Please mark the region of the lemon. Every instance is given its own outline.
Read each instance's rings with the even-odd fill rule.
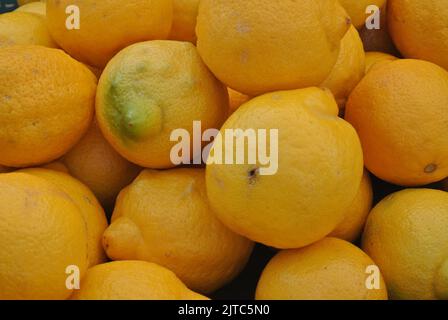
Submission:
[[[170,156],[171,150],[178,142],[169,140],[174,129],[185,129],[193,140],[193,121],[201,121],[202,131],[211,128],[220,128],[228,112],[228,98],[226,89],[210,72],[201,60],[194,45],[188,42],[162,40],[139,43],[126,48],[114,57],[104,71],[99,82],[96,107],[98,123],[105,137],[120,154],[130,161],[144,167],[153,168],[169,168],[174,166]],[[192,154],[193,159],[198,154]]]
[[[63,158],[63,162],[69,173],[89,187],[103,206],[107,209],[113,209],[116,197],[121,190],[132,182],[140,172],[141,168],[131,163],[118,154],[105,139],[98,128],[96,121],[94,121],[88,131],[83,137]]]
[[[103,68],[114,55],[127,46],[138,42],[157,39],[166,39],[169,34],[172,22],[173,9],[171,0],[144,1],[138,0],[128,0],[124,2],[120,0],[103,0],[94,2],[81,0],[60,0],[47,2],[47,18],[49,30],[53,38],[65,51],[78,60],[94,67]],[[75,25],[77,17],[79,17],[79,26]],[[70,10],[77,7],[79,12]]]
[[[320,86],[330,89],[335,97],[338,104],[342,110],[345,106],[346,100],[351,92],[363,77],[365,69],[365,54],[362,43],[357,30],[352,25],[341,41],[341,47],[337,61],[332,71],[325,81]]]
[[[381,276],[378,282],[379,288],[368,288],[366,284],[368,275],[366,271],[369,266],[376,265],[363,251],[348,242],[334,238],[326,238],[309,246],[299,249],[290,249],[279,252],[266,266],[258,282],[256,293],[256,300],[278,300],[282,299],[289,300],[382,300],[387,299],[387,291],[384,281]]]
[[[355,127],[359,135],[363,148],[366,168],[381,179],[391,183],[407,186],[417,186],[439,181],[448,176],[448,137],[445,132],[448,119],[448,72],[442,68],[432,63],[420,60],[402,59],[383,64],[370,70],[350,95],[346,108],[345,119]]]
[[[221,134],[214,140],[217,145],[222,145],[226,130],[235,129],[265,129],[267,134],[266,154],[271,155],[270,174],[260,174],[269,167],[258,160],[252,164],[247,161],[249,146],[247,142],[239,152],[244,151],[246,160],[244,164],[221,164],[216,161],[208,161],[206,170],[207,192],[212,207],[221,221],[233,230],[255,241],[279,248],[293,248],[305,246],[326,236],[343,220],[346,209],[354,199],[361,181],[363,166],[361,145],[353,127],[338,116],[338,107],[330,91],[318,88],[299,89],[299,90],[275,92],[257,97],[244,104],[229,118],[221,129]],[[238,144],[234,143],[233,147],[224,148],[225,153],[235,152]],[[274,130],[278,130],[278,139],[270,138]],[[274,155],[278,154],[278,162]]]
[[[15,173],[0,174],[0,299],[67,299],[71,294],[73,290],[66,287],[66,269],[70,266],[78,267],[80,278],[84,275],[88,265],[87,254],[88,241],[86,226],[79,209],[69,196],[56,186],[42,178],[25,173]]]
[[[76,291],[71,298],[74,300],[206,300],[207,298],[196,293],[190,290],[169,270],[155,264],[142,261],[117,261],[98,265],[88,270],[81,283],[81,289]]]
[[[394,299],[448,299],[448,235],[446,231],[448,227],[448,193],[443,191],[426,189],[409,189],[392,194],[381,201],[372,211],[368,219],[363,238],[362,247],[380,267],[386,282],[390,297]]]
[[[5,13],[0,15],[0,48],[15,45],[39,45],[47,47],[56,48],[57,44],[53,40],[48,31],[44,17],[30,12],[15,12]]]
[[[389,2],[388,7],[388,24],[390,32],[395,44],[404,57],[425,60],[435,63],[448,70],[448,4],[446,0],[417,1],[399,0],[394,0]]]
[[[94,113],[94,109],[96,86],[96,78],[86,67],[69,56],[61,50],[34,45],[4,47],[0,51],[0,95],[1,99],[0,118],[0,164],[13,167],[26,167],[44,164],[58,159],[76,144],[89,127]],[[27,13],[20,13],[33,16],[40,17]]]
[[[92,192],[84,185],[80,182],[66,173],[58,171],[39,168],[35,168],[33,169],[26,169],[21,171],[47,180],[52,183],[66,193],[69,198],[77,205],[84,219],[87,230],[88,244],[87,242],[88,250],[87,254],[89,263],[89,267],[106,261],[106,256],[102,246],[102,235],[108,224],[106,218],[104,211]]]
[[[104,233],[104,247],[109,257],[114,260],[144,260],[162,265],[173,271],[190,288],[199,292],[211,292],[222,286],[234,278],[244,267],[254,246],[252,242],[232,232],[219,222],[208,204],[205,187],[205,173],[203,169],[176,169],[161,172],[149,170],[143,171],[136,180],[119,195],[110,226]]]
[[[346,209],[345,218],[330,235],[331,236],[352,242],[357,240],[361,234],[370,211],[372,207],[373,199],[373,193],[372,186],[369,174],[366,169],[364,172],[359,189],[351,205]]]
[[[341,40],[350,26],[350,20],[345,11],[336,0],[267,1],[251,0],[203,0],[200,2],[196,28],[198,40],[197,44],[199,53],[212,72],[229,87],[239,92],[252,96],[274,91],[316,86],[323,82],[330,73],[338,58]]]

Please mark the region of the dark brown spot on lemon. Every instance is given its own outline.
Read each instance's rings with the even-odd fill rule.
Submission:
[[[432,173],[436,171],[437,169],[437,165],[435,164],[430,164],[426,166],[424,170],[425,173]]]

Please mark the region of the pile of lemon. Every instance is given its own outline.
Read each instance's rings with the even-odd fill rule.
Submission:
[[[291,1],[251,0],[100,0],[51,0],[36,2],[22,1],[18,10],[0,15],[0,299],[203,299],[234,279],[244,269],[256,242],[278,251],[262,272],[255,293],[256,299],[448,299],[448,192],[448,183],[442,181],[448,177],[448,3],[444,0],[422,1],[386,0],[313,0]],[[201,122],[201,134],[209,129],[278,130],[278,167],[274,175],[260,174],[262,163],[228,164],[213,163],[176,167],[171,158],[173,130],[182,129],[193,137],[197,120]],[[369,174],[403,189],[386,197],[372,208],[374,191]],[[366,27],[365,20],[380,22],[379,30]],[[201,146],[191,149],[190,160],[202,153]],[[114,211],[109,223],[105,213]],[[438,189],[425,186],[437,182]],[[373,5],[381,11],[368,12]]]

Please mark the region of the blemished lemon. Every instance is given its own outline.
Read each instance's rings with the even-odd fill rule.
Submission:
[[[347,104],[345,117],[357,130],[363,146],[365,164],[368,170],[383,180],[399,185],[412,186],[423,185],[441,180],[448,176],[448,136],[445,132],[448,121],[448,72],[435,64],[420,60],[402,59],[387,63],[369,72],[351,94]]]
[[[426,60],[435,63],[448,70],[448,2],[444,0],[418,1],[396,0],[388,2],[388,20],[389,30],[396,46],[405,57]]]
[[[357,247],[346,241],[334,238],[326,238],[309,246],[299,249],[292,249],[279,252],[266,266],[259,280],[256,292],[256,299],[261,300],[384,300],[388,298],[386,286],[382,277],[379,278],[379,289],[370,288],[366,285],[369,274],[365,272],[369,266],[375,265],[371,258]]]
[[[98,127],[96,121],[93,121],[91,127],[83,137],[63,158],[63,162],[67,168],[69,173],[84,183],[90,188],[104,207],[107,209],[113,208],[117,196],[120,191],[134,180],[140,172],[141,168],[129,162],[116,152],[105,139]]]
[[[124,2],[120,0],[108,0],[96,1],[94,5],[89,1],[79,0],[47,0],[47,19],[50,32],[57,43],[67,52],[78,60],[93,66],[103,68],[112,57],[120,50],[134,43],[142,41],[167,38],[171,29],[173,9],[171,0],[144,1],[136,0],[128,0]],[[75,28],[75,24],[69,29],[66,24],[68,19],[67,10],[69,6],[76,6],[79,10],[79,29]],[[76,13],[68,11],[74,16],[69,22],[76,19]]]
[[[73,59],[61,50],[48,48],[40,46],[12,46],[0,49],[0,96],[2,100],[0,111],[0,164],[13,167],[25,167],[47,163],[59,158],[78,142],[88,128],[93,117],[96,86],[96,78],[85,66]]]
[[[87,187],[77,180],[66,173],[58,171],[40,168],[35,168],[31,169],[25,169],[21,171],[44,179],[48,181],[56,186],[66,193],[69,198],[73,200],[73,201],[79,209],[82,215],[86,225],[88,241],[87,248],[88,265],[89,267],[106,261],[106,255],[102,247],[102,236],[108,224],[106,218],[104,211],[92,192]]]
[[[202,0],[200,4],[196,30],[198,39],[197,44],[200,55],[211,70],[222,82],[236,91],[252,96],[274,91],[294,89],[319,85],[327,78],[336,62],[339,54],[340,42],[350,26],[350,19],[337,0],[305,0],[299,1],[241,0]]]
[[[15,11],[18,12],[27,12],[37,14],[44,17],[46,16],[46,2],[44,1],[34,1],[36,2],[31,2],[23,5],[16,9]]]
[[[351,242],[357,241],[362,232],[369,213],[372,207],[373,199],[373,192],[371,180],[368,171],[365,169],[358,192],[350,206],[346,209],[345,218],[329,236],[342,239]]]
[[[345,107],[346,100],[351,92],[363,77],[365,70],[365,54],[362,42],[355,27],[351,26],[346,34],[341,41],[341,46],[338,59],[332,71],[325,81],[320,86],[325,87],[331,90],[341,110]]]
[[[184,168],[164,171],[144,170],[135,181],[120,193],[112,218],[112,223],[105,232],[103,241],[106,252],[112,260],[143,260],[159,264],[171,270],[192,290],[205,293],[214,291],[233,279],[244,267],[252,251],[253,243],[247,239],[232,232],[218,220],[208,204],[205,187],[205,170]]]
[[[339,1],[349,15],[351,19],[353,24],[356,28],[360,28],[364,26],[371,13],[366,12],[369,6],[374,5],[378,7],[378,8],[382,8],[386,2],[386,0],[339,0]]]
[[[194,45],[188,42],[161,40],[139,43],[128,47],[115,56],[103,72],[99,83],[96,102],[96,114],[99,125],[106,139],[121,155],[130,161],[144,167],[157,169],[175,167],[171,157],[171,150],[179,141],[170,141],[171,135],[175,129],[184,129],[189,133],[192,146],[194,121],[201,121],[202,132],[210,128],[220,128],[228,113],[228,98],[225,86],[218,81],[202,62]],[[192,152],[191,159],[199,154]]]
[[[347,207],[351,204],[358,190],[362,175],[363,165],[361,145],[354,129],[349,123],[338,117],[338,107],[330,91],[326,89],[316,88],[308,88],[289,91],[274,92],[257,97],[242,105],[226,122],[221,129],[222,134],[215,139],[215,145],[223,144],[223,136],[228,129],[266,129],[267,137],[266,155],[271,155],[270,173],[262,175],[260,171],[267,169],[269,165],[262,165],[259,157],[254,165],[247,161],[248,144],[244,144],[245,164],[220,164],[216,161],[208,161],[206,172],[207,192],[211,206],[223,223],[236,232],[258,242],[278,248],[295,248],[305,246],[326,236],[342,221]],[[233,143],[233,151],[229,146],[222,152],[235,154],[238,143]],[[278,129],[278,140],[269,137]]]
[[[372,68],[375,68],[384,64],[385,63],[393,61],[398,60],[398,58],[392,55],[386,53],[380,52],[366,52],[366,69],[365,73],[367,74]]]
[[[381,201],[372,211],[368,219],[363,237],[362,248],[379,266],[384,276],[391,299],[448,299],[448,232],[448,193],[443,191],[426,189],[409,189],[392,194]]]
[[[196,35],[195,31],[198,11],[200,0],[173,0],[173,21],[170,33],[169,39],[183,41],[189,41],[195,44],[196,40]]]
[[[81,282],[81,289],[76,291],[71,298],[74,300],[207,300],[207,298],[188,289],[175,275],[175,274],[167,269],[155,264],[142,261],[116,261],[98,265],[88,270]]]
[[[72,294],[72,290],[66,288],[66,267],[73,265],[78,267],[81,278],[87,269],[87,232],[84,220],[79,209],[66,194],[57,187],[44,179],[29,174],[13,172],[15,173],[0,174],[0,299],[66,299]]]
[[[45,18],[39,15],[28,12],[12,12],[8,13],[0,14],[0,48],[16,45],[39,45],[56,49],[57,45],[52,39],[46,25]]]

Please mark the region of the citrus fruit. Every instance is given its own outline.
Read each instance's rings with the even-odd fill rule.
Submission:
[[[340,108],[343,109],[350,93],[364,76],[365,66],[365,54],[362,43],[357,30],[352,25],[341,41],[341,46],[338,59],[332,71],[325,81],[320,85],[331,90]]]
[[[134,179],[139,173],[141,169],[137,166],[129,162],[117,153],[104,138],[97,125],[96,121],[93,121],[91,127],[81,140],[63,157],[63,161],[70,174],[84,183],[90,188],[105,208],[113,208],[118,193]]]
[[[97,1],[94,5],[88,1],[78,0],[47,1],[47,15],[49,30],[56,42],[67,52],[78,60],[96,67],[104,67],[111,58],[120,50],[134,43],[154,39],[164,39],[168,37],[172,21],[172,0],[145,1],[131,0],[124,2],[120,0],[107,0]],[[75,6],[79,8],[80,20],[79,29],[66,27],[68,16],[65,9],[70,6]]]
[[[384,62],[388,62],[398,60],[398,58],[392,55],[386,53],[380,52],[366,52],[366,69],[365,73],[367,74],[372,68],[382,65]]]
[[[75,292],[72,297],[73,300],[206,300],[207,298],[196,293],[190,290],[169,270],[155,264],[142,261],[116,261],[95,266],[88,270],[81,283],[81,289]]]
[[[448,120],[448,72],[434,64],[425,61],[408,59],[402,59],[385,64],[369,72],[351,94],[346,109],[346,118],[357,130],[363,146],[366,167],[374,174],[384,180],[395,184],[411,186],[422,185],[438,181],[448,176],[448,136],[445,131]]]
[[[216,76],[229,87],[239,92],[253,96],[272,91],[293,89],[318,85],[323,82],[330,73],[338,58],[340,42],[350,25],[350,20],[344,10],[336,0],[271,1],[267,0],[202,0],[200,4],[196,30],[198,39],[197,44],[199,53],[207,65]]]
[[[169,38],[173,40],[196,42],[196,36],[195,32],[196,24],[197,17],[200,0],[173,0],[173,20]]]
[[[403,55],[408,58],[423,59],[437,64],[448,70],[448,2],[444,0],[418,1],[397,0],[389,1],[388,8],[388,18],[389,30],[396,46]]]
[[[351,242],[357,241],[361,234],[370,211],[372,207],[373,197],[373,193],[371,181],[368,173],[365,169],[364,172],[359,189],[351,205],[346,209],[345,218],[329,236],[342,239]]]
[[[0,14],[0,48],[15,45],[39,45],[54,48],[58,46],[52,39],[48,30],[44,17],[28,12],[12,12],[8,13]]]
[[[94,111],[94,102],[96,86],[95,76],[84,66],[60,50],[36,46],[12,46],[0,49],[0,95],[2,103],[0,122],[0,164],[8,166],[21,167],[43,164],[57,159],[69,150],[82,136],[89,127]]]
[[[201,121],[202,132],[209,128],[220,128],[228,112],[228,98],[226,89],[209,71],[201,60],[194,45],[188,42],[160,40],[140,43],[128,47],[115,56],[103,72],[98,87],[96,106],[98,123],[105,137],[120,154],[130,161],[144,167],[153,168],[168,168],[174,166],[170,153],[178,141],[170,141],[174,129],[185,129],[192,138],[194,121]]]
[[[380,278],[378,289],[370,289],[366,286],[367,274],[366,269],[370,266],[375,264],[362,250],[348,242],[334,238],[325,238],[309,246],[299,249],[282,250],[266,266],[259,280],[256,292],[256,300],[278,300],[282,299],[289,300],[387,300],[387,290],[382,278]]]
[[[205,293],[214,291],[234,278],[244,267],[252,251],[253,243],[227,229],[215,216],[208,204],[205,187],[205,170],[184,168],[158,172],[151,170],[144,170],[135,181],[120,193],[112,218],[112,222],[104,234],[104,247],[109,257],[114,260],[144,260],[159,264],[171,270],[192,290]]]
[[[42,1],[35,1],[37,2],[32,2],[25,4],[21,6],[17,9],[14,11],[19,12],[27,12],[37,14],[45,17],[46,15],[46,2]]]
[[[214,159],[217,152],[213,150],[207,162],[206,179],[208,196],[213,209],[224,224],[233,230],[255,241],[279,248],[293,248],[305,246],[326,236],[342,221],[347,207],[351,204],[358,190],[363,170],[362,152],[359,140],[353,127],[338,116],[338,107],[329,89],[308,88],[289,91],[274,92],[257,97],[242,105],[226,122],[221,129],[221,133],[215,140],[215,146],[224,145],[224,153],[235,156],[237,147],[244,152],[246,161],[249,156],[249,143],[234,143],[233,147],[226,147],[225,132],[232,129],[249,130],[256,130],[261,137],[258,142],[263,141],[260,128],[266,130],[266,155],[271,155],[270,165],[262,164],[258,156],[255,162],[244,161],[244,164],[225,164]],[[270,136],[278,129],[278,139]]]
[[[53,184],[64,192],[76,205],[79,209],[85,222],[88,240],[87,247],[87,254],[89,266],[92,266],[103,262],[106,260],[106,256],[102,246],[102,235],[108,224],[106,218],[104,211],[92,192],[83,184],[68,174],[63,172],[53,170],[38,168],[31,169],[25,169],[21,171],[44,179]]]
[[[44,179],[29,174],[15,173],[0,174],[0,299],[67,299],[73,291],[66,288],[66,267],[73,265],[79,267],[80,277],[87,269],[87,234],[85,224],[79,209],[66,194],[57,187]]]
[[[374,5],[381,9],[386,2],[386,0],[339,0],[340,4],[342,5],[349,15],[351,19],[353,24],[356,28],[360,28],[364,26],[366,21],[372,13],[365,12],[370,5]]]
[[[368,218],[364,234],[362,247],[380,267],[386,282],[390,297],[394,299],[448,299],[448,235],[446,231],[448,227],[448,193],[443,191],[426,189],[408,189],[392,194],[381,201],[372,211]]]
[[[231,114],[237,110],[242,104],[250,100],[250,97],[241,93],[238,92],[230,88],[228,88],[229,100],[229,113]]]

